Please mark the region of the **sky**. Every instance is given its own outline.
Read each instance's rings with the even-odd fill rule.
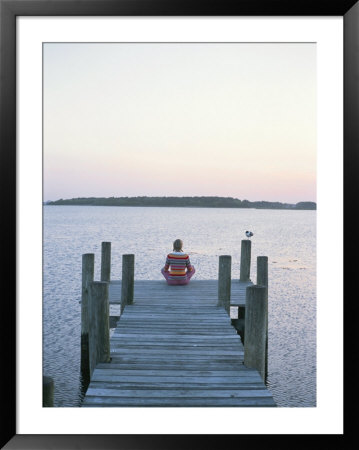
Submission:
[[[45,43],[43,54],[43,181],[44,201],[81,197],[165,196],[221,196],[258,201],[277,201],[291,203],[316,200],[316,44],[248,43],[112,43]]]

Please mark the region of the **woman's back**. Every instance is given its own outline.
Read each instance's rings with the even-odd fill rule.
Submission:
[[[165,271],[169,269],[170,276],[179,277],[184,277],[186,274],[186,269],[191,270],[192,268],[188,254],[181,252],[177,252],[173,251],[167,255],[165,267]]]
[[[169,284],[187,284],[193,275],[195,271],[194,267],[191,264],[190,259],[188,254],[182,251],[183,242],[178,238],[173,244],[173,251],[167,255],[165,265],[161,271],[161,272]]]

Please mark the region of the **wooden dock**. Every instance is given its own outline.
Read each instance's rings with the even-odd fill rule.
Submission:
[[[276,406],[271,393],[267,389],[258,371],[244,366],[244,348],[227,312],[223,307],[218,306],[218,282],[214,280],[198,280],[194,277],[187,286],[168,286],[164,280],[157,281],[135,280],[134,286],[133,304],[126,305],[114,331],[110,338],[110,349],[111,361],[107,363],[98,363],[93,372],[82,406],[87,407],[271,407]],[[231,280],[231,305],[245,307],[245,289],[254,283]],[[114,305],[121,303],[121,281],[109,281],[109,303]]]

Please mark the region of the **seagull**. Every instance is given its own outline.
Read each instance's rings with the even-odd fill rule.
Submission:
[[[248,239],[252,236],[253,236],[253,233],[250,231],[246,231],[245,233]]]

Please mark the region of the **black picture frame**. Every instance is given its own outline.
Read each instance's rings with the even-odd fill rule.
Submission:
[[[235,2],[224,1],[150,0],[0,0],[0,69],[1,73],[0,110],[0,179],[4,214],[2,224],[5,232],[2,241],[2,252],[5,263],[2,280],[2,320],[1,331],[2,399],[1,448],[14,449],[54,449],[58,448],[109,449],[157,449],[196,448],[203,445],[204,436],[194,435],[17,435],[16,430],[16,256],[17,249],[16,236],[17,223],[16,180],[16,17],[21,16],[342,16],[344,21],[344,209],[346,213],[344,220],[346,236],[355,236],[358,229],[355,196],[358,176],[359,84],[359,2],[355,0],[338,0],[330,2],[323,0],[303,0],[299,2],[280,0],[239,0]],[[230,438],[234,444],[266,440],[268,435],[211,435],[207,444],[216,448],[225,446]],[[355,309],[357,300],[353,297],[351,302],[345,304],[347,343],[354,342],[354,331]],[[343,272],[346,292],[352,292],[355,277],[353,265],[353,269]],[[355,240],[344,240],[344,257],[353,253]],[[345,423],[345,434],[352,431],[355,419],[353,414]],[[298,444],[307,436],[297,436]],[[350,365],[350,358],[345,358],[346,363]],[[346,370],[355,372],[354,366]],[[330,436],[334,439],[343,436]]]

